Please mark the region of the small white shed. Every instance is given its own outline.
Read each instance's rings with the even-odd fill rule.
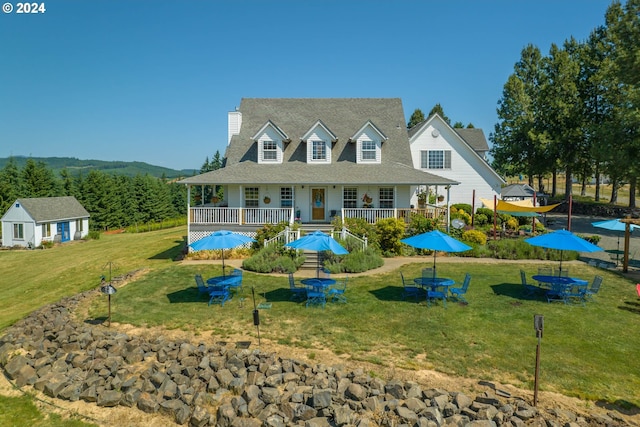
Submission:
[[[89,219],[90,215],[74,196],[66,196],[64,197],[25,198],[18,199],[14,202],[1,219],[2,227],[2,246],[12,246],[39,247],[43,241],[64,242],[71,240],[79,240],[86,236],[89,230]]]

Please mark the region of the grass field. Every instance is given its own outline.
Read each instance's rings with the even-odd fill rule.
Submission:
[[[433,369],[452,375],[505,382],[532,390],[536,340],[532,317],[538,313],[545,316],[540,389],[617,405],[637,411],[640,406],[640,367],[634,360],[640,352],[640,306],[632,283],[611,272],[598,270],[583,264],[572,265],[572,275],[587,279],[602,273],[605,284],[595,300],[584,307],[549,304],[542,298],[531,298],[522,296],[519,275],[521,267],[530,276],[536,273],[538,264],[494,262],[439,263],[438,274],[461,282],[466,271],[473,275],[465,306],[450,301],[446,308],[401,300],[399,271],[349,278],[347,305],[328,304],[326,308],[305,308],[303,304],[290,301],[286,277],[245,273],[243,296],[247,298],[242,307],[237,297],[223,306],[207,306],[206,300],[198,294],[193,277],[197,272],[206,277],[222,274],[219,264],[183,265],[172,261],[183,245],[185,227],[154,232],[103,236],[100,240],[74,243],[45,250],[0,252],[0,270],[4,274],[0,297],[4,303],[0,315],[0,328],[4,328],[42,305],[97,286],[101,275],[109,275],[108,263],[113,262],[113,276],[145,268],[147,274],[123,287],[112,298],[113,321],[141,326],[155,326],[192,332],[195,337],[206,335],[224,339],[241,333],[255,339],[252,315],[251,288],[255,290],[258,302],[265,300],[272,303],[272,309],[261,310],[261,332],[264,338],[305,351],[311,357],[316,351],[326,348],[351,360],[371,362],[382,368],[390,364],[407,369]],[[91,318],[103,318],[107,313],[106,297],[92,300],[88,313]],[[401,268],[406,277],[418,277],[425,260]]]

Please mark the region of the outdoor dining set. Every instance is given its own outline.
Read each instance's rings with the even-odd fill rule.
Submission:
[[[570,277],[568,268],[553,269],[550,267],[540,267],[537,274],[531,277],[537,284],[527,282],[526,274],[522,269],[520,272],[522,284],[524,288],[525,295],[532,296],[543,294],[549,302],[562,302],[566,304],[570,304],[579,303],[583,305],[588,301],[593,300],[593,296],[598,293],[602,284],[603,278],[597,274],[590,284],[589,281],[575,277]]]
[[[224,303],[232,298],[233,294],[242,291],[242,270],[238,269],[234,269],[231,275],[227,275],[212,277],[206,280],[206,283],[200,274],[195,275],[195,280],[200,294],[204,294],[209,296],[209,305],[214,304],[219,304],[224,307]]]
[[[400,273],[403,286],[402,298],[406,299],[411,297],[418,301],[425,298],[428,307],[437,300],[441,300],[445,309],[448,297],[453,297],[458,301],[465,304],[467,303],[465,296],[469,286],[471,278],[470,274],[466,273],[462,286],[455,288],[455,282],[452,278],[436,277],[434,268],[424,268],[422,272],[422,276],[411,280],[406,280],[402,272]]]
[[[338,279],[331,278],[329,273],[325,270],[320,269],[315,278],[307,278],[297,281],[291,273],[289,275],[289,287],[292,294],[290,299],[305,302],[306,307],[313,306],[320,306],[324,308],[327,302],[346,303],[347,299],[345,293],[347,288],[348,276]]]

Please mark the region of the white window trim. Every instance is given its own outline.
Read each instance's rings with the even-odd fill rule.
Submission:
[[[317,139],[307,140],[308,152],[308,158],[310,163],[320,164],[324,164],[331,163],[331,148],[327,141]],[[321,143],[324,147],[325,159],[314,159],[314,145],[317,143]]]
[[[436,150],[421,150],[420,155],[420,169],[439,170],[452,170],[451,163],[451,150],[438,149]],[[433,152],[442,152],[442,163],[443,167],[429,167],[429,154]],[[423,164],[423,156],[426,156],[425,161]]]
[[[380,163],[380,142],[378,141],[367,139],[358,140],[358,163],[373,163],[377,164]],[[365,159],[364,155],[365,151],[368,152],[374,152],[375,157],[372,159]],[[374,146],[373,150],[370,149],[366,150],[364,148],[364,143],[372,143]]]

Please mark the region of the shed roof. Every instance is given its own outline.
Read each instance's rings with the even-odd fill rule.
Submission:
[[[501,198],[508,197],[533,197],[535,192],[533,188],[527,184],[511,184],[502,188],[501,193]]]
[[[91,217],[89,213],[78,201],[74,196],[65,196],[63,197],[22,198],[16,200],[37,223],[57,220],[86,218]]]

